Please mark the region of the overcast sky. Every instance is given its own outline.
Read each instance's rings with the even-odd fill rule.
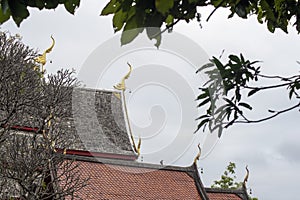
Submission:
[[[205,169],[201,179],[206,186],[210,186],[213,180],[219,179],[225,168],[230,161],[235,162],[237,167],[238,180],[242,181],[245,174],[244,166],[249,165],[250,175],[248,187],[252,189],[253,195],[261,199],[297,199],[299,186],[300,175],[299,171],[300,167],[300,139],[298,125],[300,119],[299,111],[296,110],[269,121],[253,125],[236,125],[225,131],[212,152],[197,164]],[[187,36],[203,48],[209,56],[219,56],[224,48],[225,50],[224,57],[232,53],[238,54],[243,51],[244,56],[250,59],[263,61],[261,65],[264,73],[272,75],[279,74],[288,75],[300,72],[300,66],[295,62],[300,59],[299,53],[300,43],[299,35],[291,27],[288,35],[279,30],[274,34],[268,32],[266,26],[258,24],[254,16],[249,21],[236,18],[228,20],[226,11],[218,10],[212,17],[208,23],[204,22],[210,11],[203,10],[202,30],[196,21],[188,24],[182,22],[173,30]],[[51,41],[49,37],[52,33],[56,40],[56,45],[53,51],[48,57],[52,64],[48,63],[46,69],[50,74],[61,68],[75,68],[78,72],[90,54],[100,45],[114,36],[110,17],[98,16],[105,3],[93,0],[81,2],[81,6],[76,12],[75,16],[70,15],[61,7],[53,11],[45,11],[39,12],[32,8],[30,17],[23,22],[19,28],[11,21],[1,26],[1,30],[8,30],[12,33],[22,34],[24,43],[41,51],[48,47]],[[290,103],[284,90],[278,90],[263,94],[258,98],[253,98],[253,102],[256,106],[254,117],[262,116],[268,108],[275,109],[285,108]],[[195,148],[185,155],[178,163],[191,162],[197,152]],[[161,112],[158,107],[154,112]],[[197,141],[192,144],[197,145]]]

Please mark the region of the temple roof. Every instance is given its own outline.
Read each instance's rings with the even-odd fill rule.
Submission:
[[[84,199],[97,200],[101,199],[120,200],[149,199],[153,200],[160,199],[186,199],[201,200],[206,199],[203,187],[197,187],[202,185],[201,181],[198,177],[196,168],[192,167],[182,167],[164,166],[140,163],[133,161],[112,159],[108,159],[80,156],[73,156],[75,155],[67,157],[70,159],[74,159],[76,160],[74,164],[78,164],[82,178],[89,178],[87,186],[80,191],[79,196]]]
[[[84,156],[81,152],[77,152],[77,154],[70,155],[66,155],[66,158],[70,160],[74,160],[74,164],[78,165],[78,169],[81,174],[81,179],[88,179],[87,186],[75,194],[84,199],[97,200],[103,199],[116,200],[133,200],[137,199],[142,200],[173,199],[214,200],[249,200],[245,188],[235,189],[204,188],[196,166],[195,164],[189,167],[166,166],[142,163],[132,160],[126,160],[111,158],[96,157],[88,156]]]
[[[248,195],[244,189],[243,188],[239,189],[230,189],[212,188],[205,188],[205,190],[209,199],[212,200],[249,200]]]
[[[124,116],[122,101],[113,94],[119,92],[89,89],[83,88],[68,88],[70,91],[66,101],[65,108],[67,114],[60,120],[58,116],[58,124],[64,132],[60,135],[71,144],[67,149],[86,151],[93,153],[111,154],[115,154],[129,156],[136,156],[136,154],[133,150],[129,135],[126,126],[126,120]],[[16,121],[16,125],[11,128],[20,131],[35,132],[39,130],[40,125],[38,121],[33,121],[30,116],[19,115]],[[56,148],[64,148],[59,145],[58,143]]]
[[[84,89],[80,88],[73,90],[72,100],[73,112],[73,117],[70,121],[73,132],[74,130],[81,141],[80,145],[78,144],[73,149],[85,150],[93,152],[109,153],[127,155],[135,155],[132,148],[129,138],[130,138],[127,132],[125,119],[123,109],[122,101],[114,95],[114,92],[102,90]]]

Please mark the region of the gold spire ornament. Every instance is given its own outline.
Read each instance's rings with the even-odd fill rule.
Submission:
[[[125,82],[125,80],[129,78],[132,71],[132,66],[128,63],[127,63],[129,67],[129,70],[127,74],[122,78],[121,82],[114,86],[113,87],[118,90],[121,90],[123,93],[126,89]],[[116,95],[119,99],[121,98],[119,93],[115,93],[115,97]]]
[[[141,142],[141,137],[139,137],[138,144],[136,150],[137,153],[139,157],[140,154]]]
[[[194,163],[195,165],[200,158],[201,154],[201,150],[200,143],[198,145],[198,153],[194,159]]]
[[[41,72],[43,73],[44,71],[44,66],[46,63],[46,54],[50,53],[52,50],[55,44],[55,41],[52,35],[51,34],[52,43],[50,47],[43,52],[43,54],[39,56],[34,59],[35,61],[36,62],[40,64],[41,64],[42,68]]]
[[[249,174],[249,172],[248,165],[244,168],[246,169],[246,173],[245,177],[243,181],[243,187],[246,188],[246,182],[248,182]]]
[[[114,89],[122,91],[121,92],[121,94],[119,93],[114,93],[114,94],[117,98],[121,99],[121,95],[122,95],[122,97],[124,105],[125,117],[126,117],[129,131],[132,143],[133,143],[133,148],[135,152],[136,152],[139,157],[140,154],[141,140],[140,136],[139,138],[138,145],[136,145],[131,128],[126,102],[125,93],[126,88],[125,81],[126,80],[129,78],[132,71],[132,66],[128,63],[126,64],[129,66],[129,70],[126,75],[122,78],[120,82],[114,86],[113,85]]]

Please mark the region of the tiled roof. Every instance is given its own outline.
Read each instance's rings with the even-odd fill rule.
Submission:
[[[80,137],[81,142],[84,144],[84,148],[79,146],[72,148],[74,149],[85,150],[94,152],[109,153],[128,155],[134,155],[125,124],[125,119],[122,107],[122,101],[115,96],[112,91],[108,91],[78,88],[74,90],[72,96],[73,114],[73,118],[70,122],[72,128]]]
[[[210,188],[205,188],[207,195],[209,199],[210,200],[248,200],[248,196],[246,192],[243,188],[237,189],[228,189]]]
[[[242,200],[242,198],[235,194],[218,193],[207,193],[207,197],[208,196],[210,200]]]
[[[67,102],[64,108],[67,112],[63,119],[59,121],[59,126],[61,126],[67,139],[73,145],[68,147],[68,149],[82,150],[85,151],[132,156],[136,155],[133,150],[126,127],[126,123],[122,106],[122,101],[115,96],[113,91],[88,89],[84,88],[68,88]],[[20,131],[38,131],[39,123],[30,119],[30,116],[26,116],[20,115],[15,125],[13,128]]]
[[[203,200],[198,191],[194,177],[192,176],[194,172],[194,168],[190,167],[186,168],[176,167],[170,167],[160,168],[160,166],[154,165],[147,165],[135,162],[136,161],[125,161],[109,160],[104,161],[86,160],[87,158],[84,160],[80,159],[75,161],[79,166],[82,178],[89,178],[87,186],[80,191],[80,195],[83,199],[96,200],[104,199],[117,200],[132,200],[143,199],[147,200],[168,199],[176,200],[177,199],[184,200],[188,199],[197,200]]]

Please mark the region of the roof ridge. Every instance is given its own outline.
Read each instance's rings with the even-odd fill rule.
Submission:
[[[101,92],[116,93],[120,93],[120,91],[113,89],[96,88],[83,87],[74,87],[73,89],[79,90],[90,91]]]
[[[195,172],[193,166],[181,167],[183,166],[174,166],[168,165],[164,166],[150,163],[144,163],[138,162],[135,160],[123,159],[119,159],[108,157],[102,157],[84,156],[76,154],[69,155],[71,154],[66,154],[65,157],[67,159],[73,159],[79,161],[91,162],[107,164],[123,166],[128,167],[134,167],[151,169],[162,170],[178,171],[185,172]]]
[[[195,184],[197,188],[198,192],[200,196],[203,200],[209,200],[208,195],[207,197],[206,189],[205,189],[203,184],[198,170],[197,165],[196,163],[193,163],[191,167],[193,167],[195,171],[194,178]]]
[[[230,189],[229,187],[228,189],[224,188],[213,188],[205,187],[205,189],[207,192],[216,193],[237,193],[235,194],[240,193],[244,193],[244,189],[242,188]]]

